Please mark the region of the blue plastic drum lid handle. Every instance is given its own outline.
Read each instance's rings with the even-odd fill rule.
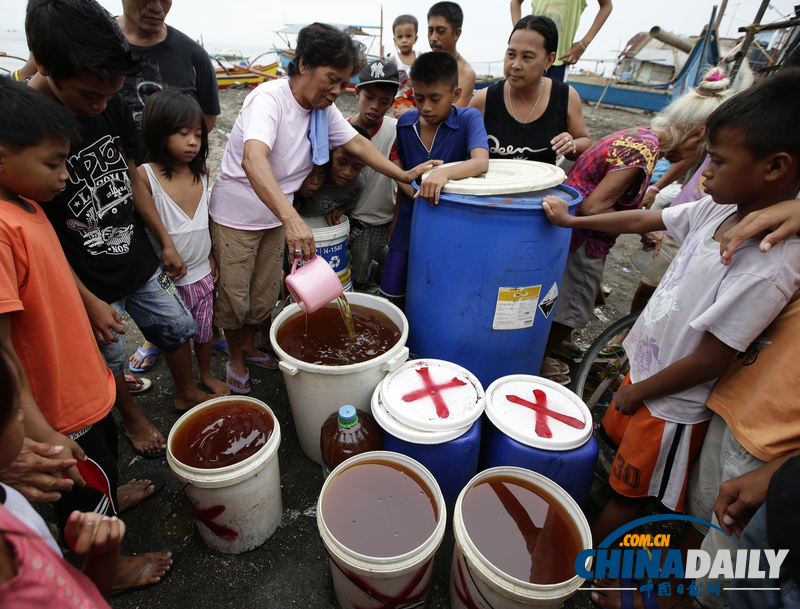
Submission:
[[[347,428],[348,428],[355,424],[358,419],[356,409],[351,405],[345,405],[340,407],[338,417],[341,424]]]

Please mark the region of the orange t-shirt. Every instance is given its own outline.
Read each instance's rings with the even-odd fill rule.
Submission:
[[[779,315],[745,353],[739,353],[718,382],[706,405],[723,418],[738,442],[751,454],[764,461],[772,461],[800,447],[800,377],[796,371],[800,358],[800,291],[789,302]]]
[[[115,400],[115,382],[100,353],[76,284],[55,232],[43,211],[36,203],[30,202],[36,213],[30,213],[6,201],[0,201],[0,314],[11,313],[11,336],[15,351],[24,369],[38,407],[50,425],[57,431],[64,434],[72,433],[100,420],[110,411]]]

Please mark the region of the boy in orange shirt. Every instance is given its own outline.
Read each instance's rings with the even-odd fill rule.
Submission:
[[[33,200],[50,201],[64,188],[68,175],[65,164],[70,142],[80,138],[79,126],[63,107],[30,88],[6,79],[0,79],[0,210],[0,340],[18,374],[26,437],[65,448],[60,457],[78,459],[78,465],[66,471],[75,484],[54,505],[61,528],[73,510],[92,511],[111,516],[151,495],[155,489],[149,480],[132,480],[123,488],[117,489],[116,427],[111,412],[116,395],[114,377],[106,366],[98,348],[73,276],[52,226],[42,210]],[[171,565],[171,552],[162,552],[123,558],[118,586],[127,587],[156,583]],[[71,357],[77,348],[83,357]]]

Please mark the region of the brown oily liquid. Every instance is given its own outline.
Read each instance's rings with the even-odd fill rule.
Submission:
[[[487,478],[468,491],[462,503],[462,516],[468,535],[482,555],[502,571],[520,580],[536,584],[554,584],[569,580],[575,576],[574,562],[582,547],[579,531],[562,506],[549,494],[529,483],[505,476]]]
[[[328,529],[337,540],[351,550],[371,557],[390,557],[404,554],[419,547],[431,536],[435,529],[438,517],[435,501],[427,485],[415,474],[398,464],[377,460],[360,462],[339,473],[331,480],[322,503],[322,514]]]
[[[201,410],[190,418],[176,431],[172,446],[173,457],[187,466],[205,469],[215,469],[241,462],[258,452],[268,441],[274,430],[274,423],[269,413],[259,406],[243,400],[234,402],[226,402]]]
[[[388,351],[399,341],[401,333],[398,327],[382,312],[359,305],[350,305],[355,331],[355,340],[351,340],[338,307],[334,305],[327,305],[315,312],[307,315],[301,311],[294,315],[281,325],[277,332],[276,338],[281,349],[294,358],[308,363],[333,366],[354,364],[373,359]]]

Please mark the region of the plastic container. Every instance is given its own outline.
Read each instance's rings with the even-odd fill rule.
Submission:
[[[353,292],[353,287],[352,274],[350,268],[346,268],[337,274],[338,277],[342,285],[342,289],[344,293]]]
[[[519,466],[539,473],[559,484],[580,506],[585,502],[590,491],[599,450],[594,434],[591,413],[579,397],[565,387],[543,378],[525,375],[515,375],[498,379],[486,390],[486,423],[483,433],[480,464],[481,470],[499,466]],[[544,392],[544,406],[535,392]]]
[[[209,547],[222,553],[237,554],[251,550],[261,545],[273,534],[281,520],[282,503],[278,454],[281,438],[280,425],[274,414],[266,404],[254,398],[243,396],[227,396],[207,400],[180,417],[170,430],[167,446],[167,462],[174,476],[179,479],[194,516],[201,539]],[[176,432],[194,415],[201,411],[222,403],[243,401],[261,407],[270,415],[274,424],[273,432],[268,441],[256,454],[236,464],[214,469],[203,469],[184,465],[173,456],[172,447]]]
[[[342,283],[322,256],[316,256],[299,267],[300,258],[296,258],[293,262],[291,272],[285,279],[287,288],[293,299],[304,312],[312,313],[343,295]]]
[[[322,425],[320,437],[320,445],[323,473],[325,477],[340,464],[351,457],[365,452],[378,450],[382,448],[380,438],[372,422],[364,411],[357,410],[352,405],[345,405],[328,417]]]
[[[406,455],[418,461],[434,475],[440,487],[450,514],[462,488],[477,473],[481,435],[481,415],[484,408],[485,396],[480,382],[468,371],[454,364],[437,360],[415,360],[406,363],[383,380],[372,395],[372,413],[377,423],[384,431],[384,449]],[[454,379],[464,385],[442,389],[437,396],[445,403],[449,411],[447,419],[437,416],[434,403],[429,394],[416,401],[406,402],[403,397],[431,386],[452,384]],[[425,380],[418,372],[423,369],[427,370]]]
[[[471,178],[470,195],[449,192],[462,181],[447,183],[437,206],[432,206],[423,199],[417,199],[412,222],[405,312],[410,322],[409,349],[420,357],[441,359],[459,364],[472,372],[485,387],[498,378],[509,374],[534,372],[540,369],[560,284],[565,268],[571,232],[549,223],[541,206],[543,196],[553,194],[567,200],[573,212],[582,199],[575,189],[560,185],[544,190],[507,195],[481,196],[481,192],[515,188],[505,179],[481,189],[478,184],[488,178]],[[537,166],[546,165],[529,161],[506,161],[490,160],[490,173],[495,174],[508,163]],[[554,179],[563,179],[563,171],[559,177],[546,172],[540,184],[551,184]],[[541,187],[535,182],[522,182],[528,191]]]
[[[413,607],[425,599],[429,588],[435,554],[443,539],[446,523],[446,516],[444,500],[435,479],[425,467],[407,456],[385,451],[377,451],[356,456],[346,461],[335,469],[323,485],[317,505],[317,520],[320,536],[329,555],[334,588],[339,606],[343,609],[384,609],[388,607]],[[360,463],[376,460],[397,463],[416,474],[430,490],[436,503],[438,517],[435,529],[429,538],[417,548],[402,555],[385,558],[373,557],[355,552],[340,542],[333,536],[325,523],[322,506],[327,490],[338,474],[348,468],[357,467]]]
[[[383,312],[397,325],[401,332],[401,337],[397,344],[385,353],[371,360],[346,366],[330,366],[310,364],[292,357],[282,350],[277,341],[277,331],[289,318],[300,310],[296,303],[285,307],[272,324],[270,331],[270,342],[279,359],[279,366],[283,374],[297,432],[302,450],[314,462],[321,465],[320,440],[320,429],[326,418],[343,404],[349,404],[359,409],[369,412],[372,393],[388,372],[394,370],[408,359],[408,350],[405,346],[408,334],[408,322],[401,310],[383,298],[363,293],[354,292],[347,297],[350,305],[360,305]]]
[[[347,241],[350,230],[349,220],[347,216],[341,216],[339,225],[329,226],[324,216],[316,216],[314,217],[303,218],[311,229],[313,234],[318,255],[324,258],[337,274],[344,271],[348,266]]]
[[[646,251],[641,248],[633,251],[630,256],[631,263],[643,273],[651,282],[658,284],[678,251],[668,243],[662,243],[658,256],[654,258],[653,251]]]
[[[472,479],[459,496],[456,505],[453,523],[455,544],[450,583],[450,609],[519,609],[532,606],[557,608],[577,591],[585,580],[577,575],[566,581],[555,584],[534,584],[512,577],[487,560],[477,549],[466,530],[461,511],[464,496],[474,486],[489,477],[500,475],[512,477],[540,488],[557,500],[572,520],[580,535],[583,549],[590,549],[592,545],[591,530],[580,508],[570,496],[555,483],[534,472],[514,467],[498,467],[480,473]]]

